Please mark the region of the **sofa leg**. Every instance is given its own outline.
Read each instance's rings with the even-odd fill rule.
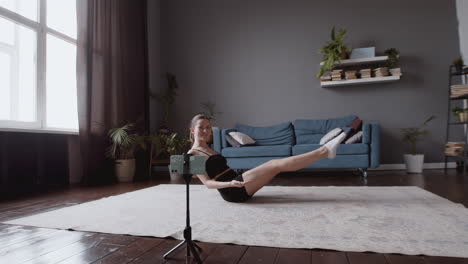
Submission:
[[[360,172],[363,178],[367,180],[367,174],[368,176],[367,169],[368,168],[359,168],[359,172]]]
[[[366,185],[367,185],[368,181],[367,180],[367,168],[358,168],[359,173],[360,173],[363,178],[363,184]]]

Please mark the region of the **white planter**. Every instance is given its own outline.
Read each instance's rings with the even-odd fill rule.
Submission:
[[[135,159],[126,159],[124,160],[116,160],[115,163],[115,170],[117,178],[119,182],[132,182],[135,174]]]
[[[424,159],[424,154],[404,154],[404,160],[406,165],[407,171],[407,173],[422,173],[423,169]]]
[[[459,122],[467,122],[468,120],[468,112],[463,112],[458,114]]]
[[[183,179],[183,175],[176,173],[172,173],[170,169],[170,165],[168,165],[168,169],[170,174],[170,177],[171,181],[179,181]]]

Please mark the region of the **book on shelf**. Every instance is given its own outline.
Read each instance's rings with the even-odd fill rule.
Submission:
[[[455,85],[451,85],[450,90],[450,97],[453,98],[460,97],[468,94],[468,84],[459,84]]]
[[[361,76],[361,78],[370,78],[372,77],[371,70],[372,69],[360,69],[359,72]]]
[[[454,93],[463,93],[468,91],[468,88],[464,88],[454,89],[452,87],[451,92]]]
[[[331,75],[332,81],[338,81],[342,80],[342,74],[343,70],[341,69],[336,69],[331,71]]]
[[[458,84],[456,85],[451,85],[451,89],[453,90],[454,89],[468,89],[468,84]]]
[[[374,74],[375,77],[379,77],[388,76],[389,74],[388,68],[386,67],[381,67],[377,68],[373,70]]]
[[[356,72],[358,71],[352,70],[348,71],[345,72],[345,77],[347,80],[356,79],[357,79]]]
[[[463,155],[464,150],[465,146],[465,142],[448,142],[445,144],[445,148],[444,153],[446,156],[459,156]]]
[[[389,70],[392,76],[400,76],[402,75],[401,70],[400,68],[393,68]]]

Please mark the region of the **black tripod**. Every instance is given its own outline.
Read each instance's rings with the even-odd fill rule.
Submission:
[[[189,185],[192,178],[192,174],[184,173],[183,176],[186,183],[186,226],[184,230],[184,241],[183,241],[170,250],[162,257],[165,258],[173,252],[187,242],[186,252],[186,256],[190,258],[190,252],[192,252],[195,259],[198,263],[202,263],[197,250],[202,251],[202,250],[192,239],[192,235],[190,223],[189,197]],[[189,172],[189,154],[184,154],[184,172]]]

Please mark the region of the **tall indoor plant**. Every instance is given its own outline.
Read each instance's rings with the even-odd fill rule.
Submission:
[[[340,29],[336,35],[335,31],[335,27],[333,27],[331,33],[331,41],[327,42],[327,44],[318,51],[323,55],[321,62],[323,63],[320,70],[315,77],[319,78],[327,71],[332,70],[336,61],[341,63],[341,59],[346,59],[350,50],[344,43],[344,38],[346,33],[346,29]]]
[[[416,154],[416,145],[418,141],[422,141],[423,137],[430,133],[428,132],[430,131],[423,129],[429,122],[435,118],[435,116],[430,116],[424,123],[417,127],[403,128],[402,130],[403,138],[403,142],[408,143],[410,147],[410,154],[404,154],[404,158],[408,174],[409,173],[421,173],[423,168],[424,158],[424,154]]]
[[[135,123],[129,123],[120,127],[109,129],[108,135],[112,143],[107,152],[107,156],[115,160],[115,170],[117,178],[119,182],[132,182],[135,174],[135,151],[139,148],[146,149],[146,137],[135,132]]]
[[[175,74],[170,73],[166,73],[166,78],[168,86],[164,93],[155,93],[151,94],[151,97],[156,99],[163,104],[163,110],[164,108],[163,117],[159,130],[159,134],[170,134],[169,125],[169,119],[171,107],[174,102],[176,97],[178,94],[176,90],[179,89]]]

